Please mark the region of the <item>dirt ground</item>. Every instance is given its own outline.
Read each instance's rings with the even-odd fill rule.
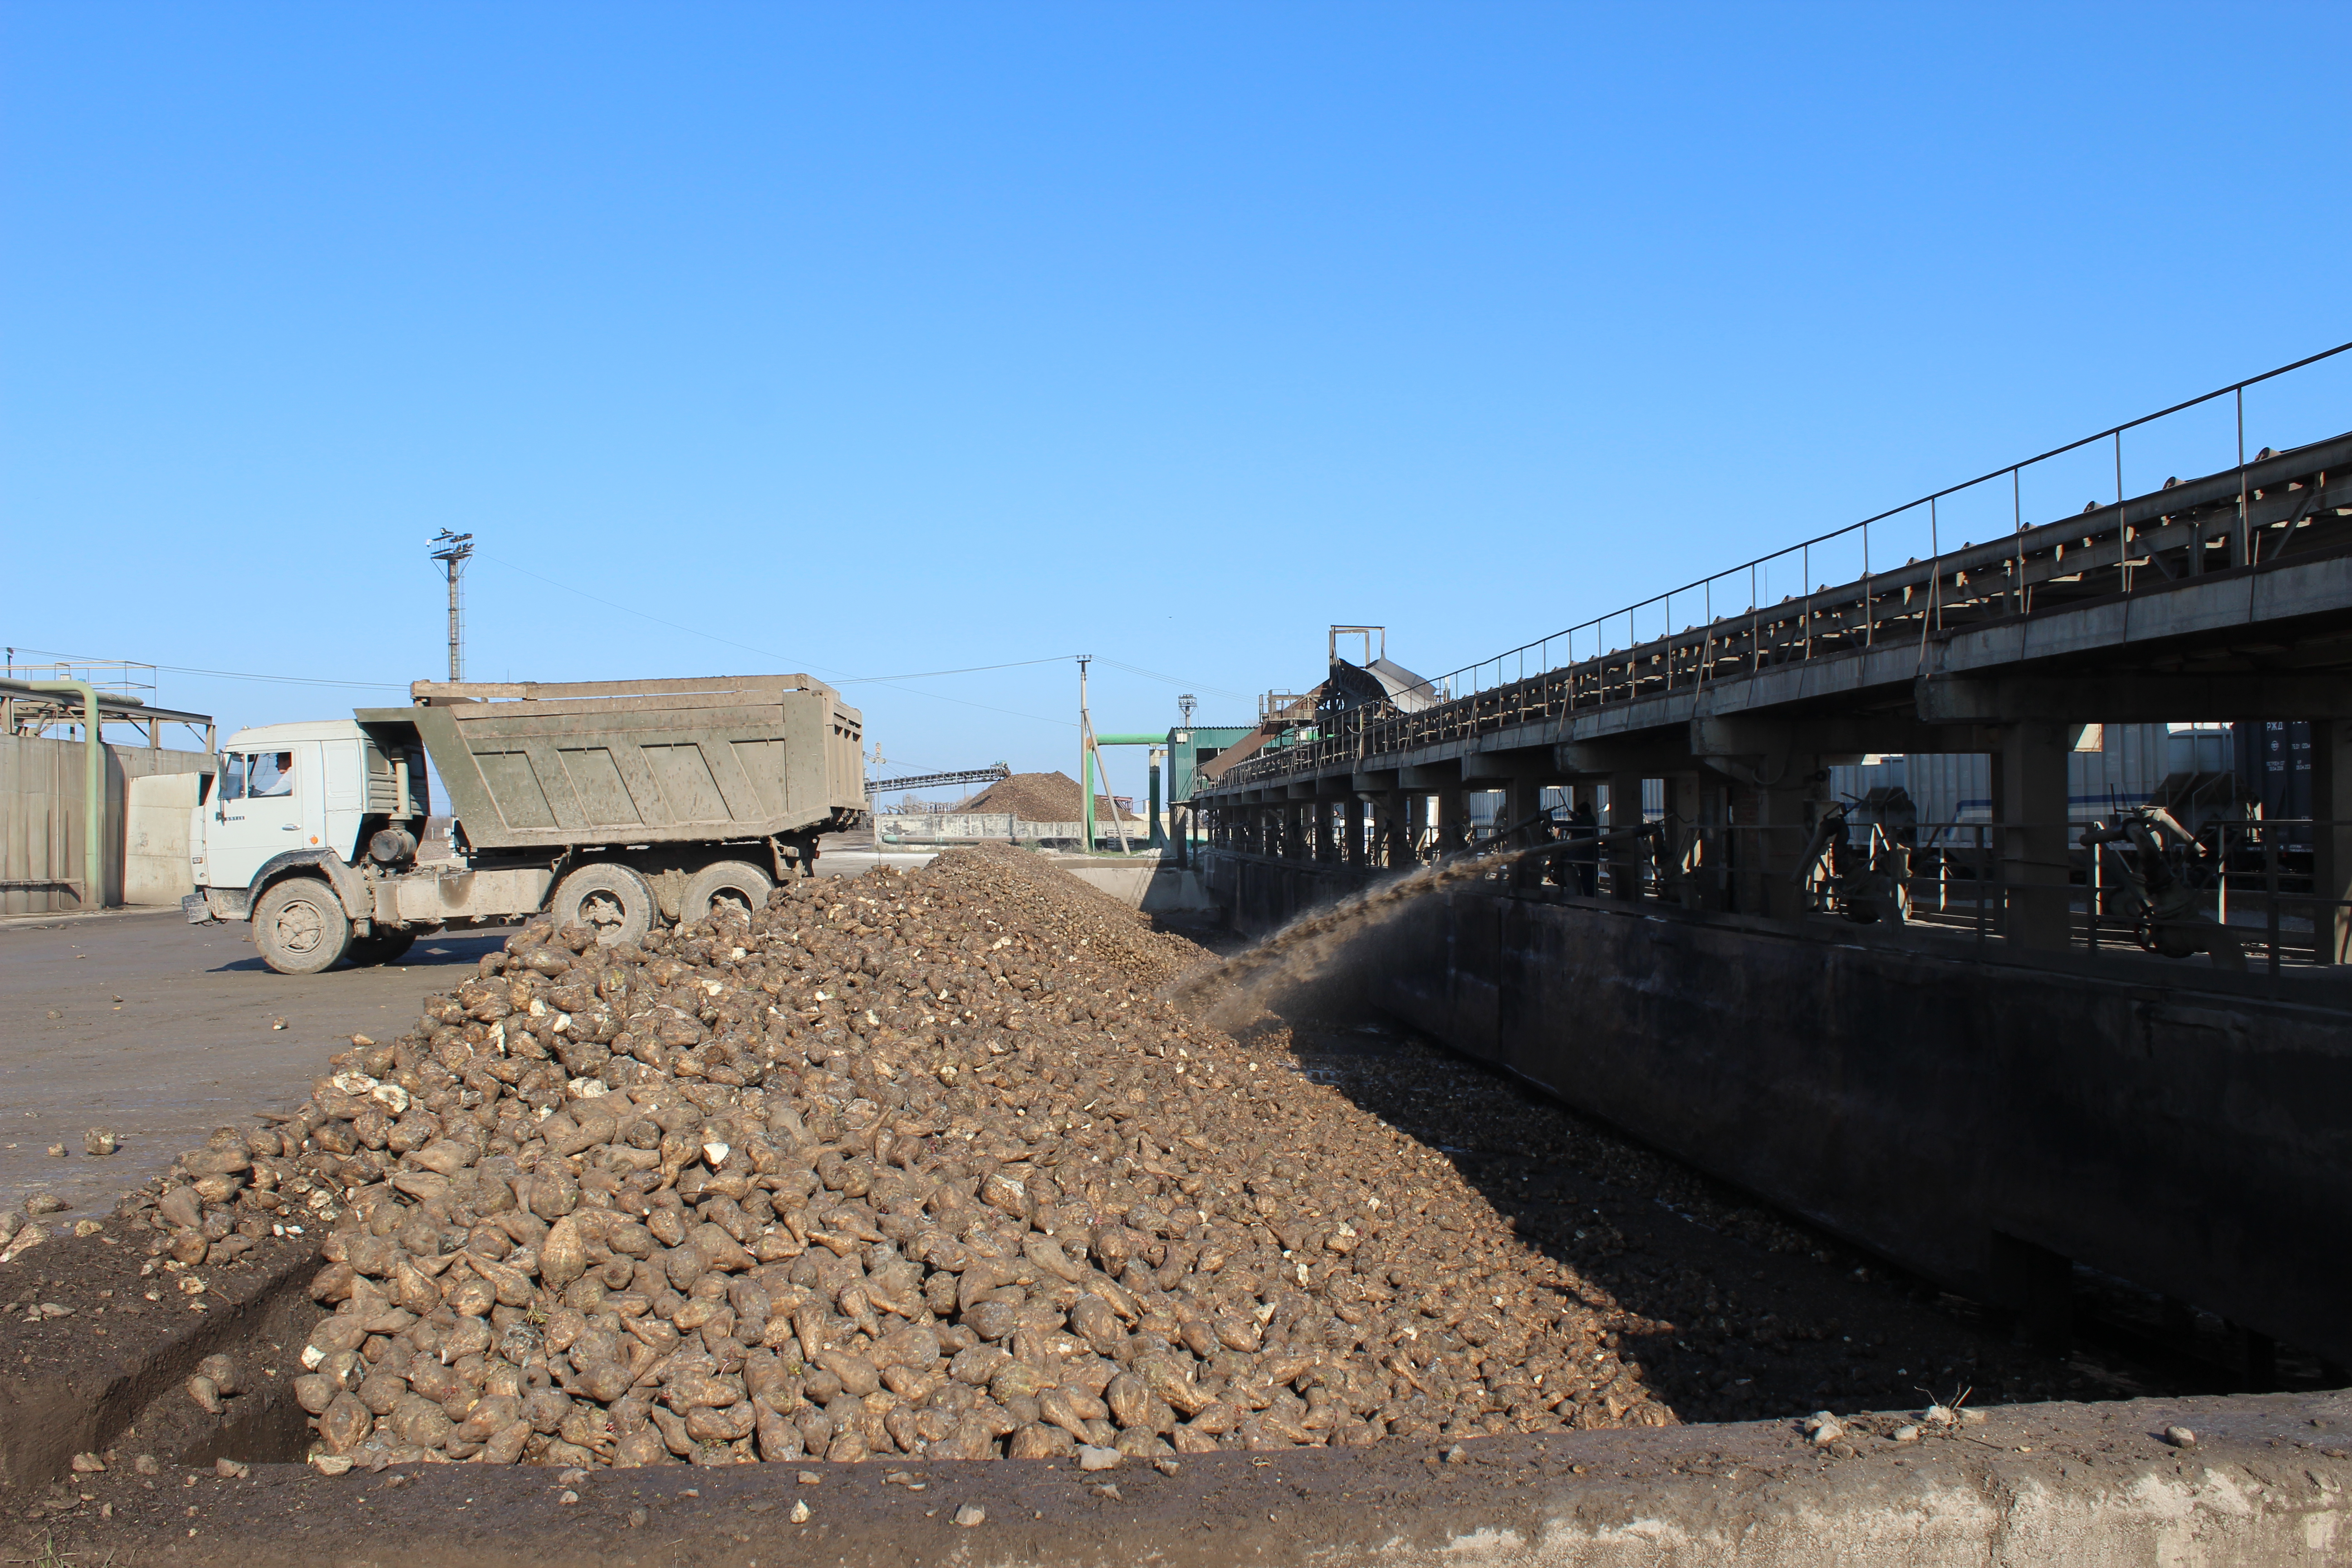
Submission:
[[[423,939],[396,966],[282,976],[264,965],[241,924],[193,927],[175,911],[0,924],[0,1205],[19,1203],[33,1191],[52,1191],[73,1205],[63,1218],[103,1217],[121,1193],[162,1171],[174,1155],[232,1118],[257,1111],[285,1111],[300,1101],[325,1055],[373,1028],[388,1037],[413,1024],[422,996],[447,987],[509,934],[502,928]],[[102,1126],[121,1139],[121,1152],[105,1158],[84,1155],[83,1133]],[[64,1158],[46,1153],[62,1142]]]

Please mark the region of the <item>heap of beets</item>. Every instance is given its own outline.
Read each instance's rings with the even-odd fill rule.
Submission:
[[[174,1268],[224,1268],[274,1226],[325,1231],[312,1296],[324,1307],[293,1388],[317,1429],[314,1456],[566,1465],[1051,1457],[1084,1445],[1135,1457],[1672,1421],[1611,1348],[1628,1321],[1520,1241],[1449,1166],[1332,1089],[1276,1068],[1154,994],[1205,953],[1028,854],[1005,848],[950,851],[920,871],[785,884],[760,909],[607,948],[583,928],[531,924],[387,1046],[357,1037],[291,1119],[223,1130],[132,1204]]]

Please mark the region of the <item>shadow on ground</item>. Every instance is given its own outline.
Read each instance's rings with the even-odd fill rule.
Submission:
[[[495,931],[442,934],[421,939],[392,966],[360,966],[345,961],[325,973],[343,973],[361,967],[392,967],[407,970],[476,967],[482,955],[500,949],[512,932],[502,927]],[[209,973],[268,973],[268,966],[257,952],[210,967]]]

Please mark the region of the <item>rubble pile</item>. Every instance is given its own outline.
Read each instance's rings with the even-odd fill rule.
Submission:
[[[751,919],[722,917],[607,949],[583,928],[531,924],[388,1045],[357,1037],[290,1120],[224,1130],[131,1203],[169,1270],[224,1268],[273,1226],[324,1231],[319,1321],[294,1386],[329,1466],[425,1458],[558,1465],[1080,1456],[1087,1463],[1229,1447],[1273,1448],[1673,1420],[1612,1349],[1626,1314],[1591,1307],[1443,1162],[1388,1124],[1183,1015],[1153,993],[1205,954],[1027,854],[995,847],[947,853],[920,872],[787,883]]]

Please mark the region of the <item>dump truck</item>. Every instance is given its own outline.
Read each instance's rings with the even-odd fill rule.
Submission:
[[[190,845],[195,892],[183,900],[190,922],[248,921],[264,961],[284,974],[391,962],[425,932],[545,915],[590,927],[608,944],[642,939],[657,921],[698,921],[721,903],[758,909],[778,879],[814,875],[820,836],[866,824],[861,715],[825,683],[797,675],[584,683],[414,683],[411,706],[357,709],[350,719],[265,725],[232,734],[193,815]],[[436,815],[429,785],[436,774],[448,798],[446,815]]]

